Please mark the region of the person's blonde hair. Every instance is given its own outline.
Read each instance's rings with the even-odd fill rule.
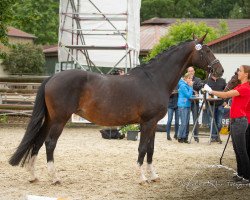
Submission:
[[[191,78],[193,76],[189,73],[185,73],[183,77],[184,79]]]

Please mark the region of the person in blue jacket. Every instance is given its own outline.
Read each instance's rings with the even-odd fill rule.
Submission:
[[[187,133],[187,129],[190,117],[190,113],[191,101],[189,100],[191,97],[193,93],[193,90],[192,85],[193,87],[192,75],[188,73],[186,73],[183,77],[178,83],[178,95],[179,93],[178,100],[178,104],[177,102],[178,107],[180,123],[180,125],[178,133],[178,142],[184,143],[188,143]]]

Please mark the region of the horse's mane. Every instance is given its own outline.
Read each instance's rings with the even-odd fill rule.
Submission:
[[[162,56],[164,55],[165,56],[172,54],[172,52],[173,52],[177,49],[175,48],[179,48],[183,46],[192,41],[193,40],[188,40],[183,42],[182,42],[176,45],[171,46],[167,49],[164,50],[158,54],[153,58],[152,58],[146,63],[144,63],[135,67],[136,68],[133,68],[129,71],[133,71],[138,69],[142,69],[142,70],[149,66],[151,66],[151,64],[157,60]]]

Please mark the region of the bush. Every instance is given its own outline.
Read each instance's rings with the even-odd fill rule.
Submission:
[[[5,57],[2,64],[4,65],[4,70],[10,73],[11,74],[35,74],[39,75],[40,74],[44,71],[45,57],[44,55],[41,47],[30,44],[20,44],[16,45],[13,45],[10,49],[10,51]]]
[[[140,128],[138,124],[128,124],[130,125],[126,125],[124,126],[120,129],[121,133],[125,134],[129,131],[140,131]]]

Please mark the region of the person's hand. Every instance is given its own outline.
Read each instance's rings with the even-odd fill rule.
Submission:
[[[212,88],[206,84],[205,84],[203,88],[203,90],[208,92],[210,95],[212,92]]]
[[[193,81],[191,80],[186,83],[191,87],[193,86]]]

